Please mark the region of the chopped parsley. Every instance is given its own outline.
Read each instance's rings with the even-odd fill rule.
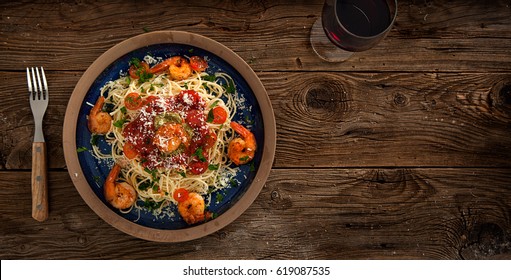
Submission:
[[[214,75],[207,75],[201,78],[203,79],[203,80],[211,82],[215,82],[216,78],[216,76]]]
[[[97,146],[99,136],[97,134],[93,134],[90,141],[91,145]]]
[[[144,207],[151,211],[155,210],[160,208],[164,201],[156,202],[152,200],[148,199],[147,198],[144,202]]]
[[[146,72],[145,69],[139,69],[138,71],[137,69],[137,74],[139,77],[139,83],[143,83],[149,80],[153,77],[153,74]]]
[[[88,148],[81,146],[83,147],[78,147],[77,149],[77,153],[83,152],[88,150]]]
[[[138,189],[144,191],[150,188],[154,188],[152,187],[156,184],[154,184],[154,181],[145,181],[141,183],[140,183],[138,187]]]
[[[145,172],[149,173],[152,177],[153,181],[158,181],[157,172],[157,170],[156,169],[150,170],[150,169],[146,167],[144,170]]]
[[[122,128],[124,124],[125,123],[129,121],[125,119],[121,119],[119,120],[114,122],[113,124],[115,127]]]
[[[234,94],[236,90],[235,87],[234,83],[232,79],[229,79],[228,84],[225,88],[226,92],[230,94]]]
[[[231,187],[238,187],[239,183],[238,185],[238,181],[233,178],[230,178],[229,183]]]
[[[214,115],[213,110],[210,110],[208,113],[206,122],[211,123],[214,121]]]
[[[139,59],[135,57],[134,57],[129,61],[129,65],[132,65],[136,67],[136,68],[140,68],[141,67],[141,63],[140,65],[141,62],[140,59]]]
[[[224,197],[224,195],[220,193],[217,193],[216,197],[216,201],[219,203],[221,203],[223,201]]]
[[[219,165],[217,164],[209,164],[208,167],[208,169],[214,171],[214,170],[218,170],[219,169]]]
[[[128,113],[127,112],[126,106],[125,108],[124,106],[120,108],[120,111],[124,114]]]
[[[129,61],[129,65],[134,66],[136,69],[136,76],[140,77],[139,78],[139,84],[143,83],[147,81],[153,77],[153,74],[149,73],[148,73],[144,67],[142,67],[141,60],[135,57],[134,57]]]
[[[198,147],[200,148],[197,148],[193,155],[198,157],[197,158],[202,162],[205,162],[206,160],[206,159],[203,154],[203,150],[202,147]]]
[[[213,102],[209,107],[209,108],[213,108],[216,107],[219,102],[219,100],[217,100]]]

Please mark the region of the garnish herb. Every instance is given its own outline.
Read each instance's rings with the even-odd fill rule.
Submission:
[[[249,158],[249,156],[243,156],[245,157],[240,157],[239,160],[243,162],[248,160]]]
[[[197,148],[193,155],[198,157],[197,158],[202,162],[205,162],[206,160],[205,156],[204,158],[202,147],[198,147],[200,148]]]
[[[145,69],[139,69],[137,70],[137,74],[139,77],[139,83],[143,83],[149,80],[153,77],[153,74],[146,72]]]
[[[144,170],[145,171],[151,175],[153,180],[154,181],[158,181],[157,175],[157,171],[156,169],[152,170],[151,170],[146,167]]]
[[[228,84],[226,87],[225,85],[225,89],[227,93],[234,94],[235,92],[235,88],[234,83],[232,79],[229,79]]]
[[[211,123],[213,122],[214,118],[213,110],[210,110],[208,113],[206,122]]]
[[[97,134],[93,134],[90,141],[91,145],[97,146],[99,136]]]
[[[125,113],[126,115],[127,111],[126,107],[121,107],[120,110],[124,115]]]
[[[216,80],[216,76],[214,75],[207,75],[203,77],[202,76],[203,80],[211,82],[214,82]]]
[[[232,186],[230,187],[238,187],[238,181],[237,181],[232,178],[229,180],[229,184]]]
[[[255,171],[255,167],[254,162],[251,162],[249,169],[250,173],[251,172]]]
[[[216,107],[216,106],[219,102],[219,100],[217,100],[213,102],[209,107],[209,108],[213,108]]]
[[[156,202],[152,200],[146,199],[144,202],[144,207],[148,209],[149,211],[153,211],[154,210],[159,209],[164,201]]]
[[[88,148],[82,146],[82,147],[77,148],[77,153],[83,152],[88,150]]]
[[[208,167],[208,169],[214,171],[214,170],[218,170],[219,169],[219,165],[217,164],[209,164]]]
[[[141,67],[141,63],[140,65],[141,62],[140,59],[139,59],[135,57],[134,57],[129,61],[129,65],[133,65],[137,68],[140,68]]]
[[[183,171],[177,173],[180,175],[184,178],[186,178],[186,173]]]
[[[153,188],[154,184],[154,182],[152,181],[145,181],[143,182],[138,186],[139,190],[145,191],[146,190],[150,188]]]
[[[221,193],[217,193],[216,197],[216,201],[220,203],[223,201],[224,197]]]
[[[114,126],[120,128],[122,128],[123,124],[129,121],[125,119],[121,119],[113,123]]]

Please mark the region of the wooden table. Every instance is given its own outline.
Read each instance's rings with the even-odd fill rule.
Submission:
[[[0,5],[0,121],[0,258],[6,259],[367,259],[511,259],[511,4],[508,0],[400,1],[396,23],[386,39],[374,49],[356,54],[345,63],[326,63],[313,54],[309,41],[310,28],[321,13],[322,1],[183,1],[125,1],[65,1],[53,3],[22,3],[3,1]],[[266,88],[274,109],[278,133],[276,155],[268,181],[252,206],[230,225],[207,237],[178,244],[157,243],[134,238],[108,225],[87,206],[74,187],[67,172],[62,148],[62,126],[68,100],[79,78],[97,57],[116,44],[135,35],[155,30],[177,30],[193,32],[212,38],[235,51],[253,68]],[[44,124],[48,150],[50,215],[46,222],[37,222],[31,218],[31,144],[34,124],[27,97],[25,69],[29,66],[45,66],[51,97]]]

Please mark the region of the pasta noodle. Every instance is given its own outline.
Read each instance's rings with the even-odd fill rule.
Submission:
[[[229,186],[238,171],[238,167],[232,167],[226,153],[228,144],[235,136],[229,124],[236,113],[236,98],[232,79],[227,73],[216,73],[213,77],[204,72],[194,71],[189,78],[181,80],[172,79],[167,72],[155,75],[147,79],[133,79],[128,76],[123,76],[116,80],[108,82],[102,87],[100,95],[105,97],[105,106],[109,107],[112,123],[111,129],[105,136],[106,141],[111,144],[111,153],[103,153],[98,147],[93,145],[93,154],[100,159],[111,159],[122,167],[119,179],[123,180],[135,188],[139,198],[148,204],[158,215],[166,205],[178,203],[173,195],[177,188],[183,188],[190,192],[206,195]],[[135,134],[145,130],[145,126],[161,127],[170,123],[179,125],[177,149],[167,153],[160,151],[147,150],[145,145]],[[215,123],[210,120],[212,110],[218,107],[224,109],[227,114],[224,123]],[[208,118],[201,122],[202,126],[195,127],[187,122],[196,111],[201,112],[199,118]],[[145,100],[142,107],[135,109],[129,109],[128,103],[133,102],[131,93],[137,93],[136,101]],[[139,156],[130,159],[125,150],[127,144],[134,145],[138,150]],[[195,161],[204,166],[199,172],[194,171],[189,163]],[[203,145],[196,144],[201,141],[207,143]],[[176,128],[170,124],[169,129]],[[210,141],[208,137],[217,138]],[[151,146],[159,144],[155,142]]]

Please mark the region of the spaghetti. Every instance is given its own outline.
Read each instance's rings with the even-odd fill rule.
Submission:
[[[103,153],[97,146],[93,145],[93,154],[100,159],[111,159],[121,167],[118,179],[127,183],[135,189],[139,198],[157,214],[161,213],[162,209],[170,204],[178,204],[177,190],[206,195],[229,186],[230,182],[237,172],[237,167],[232,167],[226,152],[235,134],[229,124],[236,113],[236,96],[232,79],[227,73],[216,73],[213,77],[203,72],[207,65],[192,66],[189,74],[187,65],[173,58],[149,68],[146,62],[133,60],[129,75],[107,83],[102,87],[100,95],[104,97],[105,105],[112,119],[109,131],[105,135],[106,141],[111,144],[111,153]],[[156,68],[171,60],[172,64],[166,65],[164,71]],[[203,61],[192,56],[190,62]],[[131,208],[121,210],[130,212]]]

